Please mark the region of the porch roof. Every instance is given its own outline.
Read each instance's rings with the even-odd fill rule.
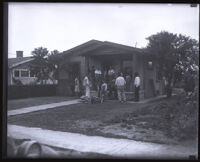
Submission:
[[[123,54],[124,55],[141,54],[147,54],[148,52],[144,49],[137,48],[129,46],[116,43],[106,41],[90,40],[90,41],[63,52],[58,55],[62,57],[73,56],[90,56],[115,55],[119,55]]]

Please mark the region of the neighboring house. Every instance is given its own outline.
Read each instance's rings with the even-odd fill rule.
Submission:
[[[78,75],[81,79],[81,84],[84,77],[88,72],[88,71],[93,65],[99,69],[106,69],[111,66],[115,69],[116,72],[121,72],[125,73],[128,69],[131,74],[133,80],[134,73],[137,72],[140,74],[141,82],[141,89],[140,93],[141,98],[147,98],[152,97],[159,94],[163,94],[164,89],[163,88],[163,82],[158,73],[157,66],[157,62],[156,58],[145,50],[146,49],[141,49],[115,43],[104,41],[104,42],[96,40],[92,40],[71,49],[63,52],[54,57],[60,57],[59,72],[58,87],[57,91],[59,95],[72,95],[72,88],[69,86],[73,85],[74,77]],[[70,65],[71,69],[66,70],[62,69],[63,65]],[[132,93],[134,90],[132,87]]]
[[[23,57],[23,51],[16,51],[16,58],[9,58],[8,61],[8,85],[12,85],[21,84],[25,85],[34,84],[42,84],[39,82],[36,83],[37,79],[37,77],[35,77],[33,73],[29,70],[29,67],[30,63],[35,59],[32,57]],[[42,81],[46,84],[56,84],[57,82],[57,80],[49,79],[45,81]],[[52,72],[49,77],[52,78],[52,74],[53,76]]]
[[[29,69],[28,65],[29,65],[32,60],[34,60],[34,58],[30,57],[23,57],[23,51],[16,51],[16,58],[9,58],[8,61],[8,85],[14,85],[20,82],[25,85],[28,84],[30,84],[36,81],[37,78],[33,75]]]

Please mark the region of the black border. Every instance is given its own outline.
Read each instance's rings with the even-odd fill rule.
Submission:
[[[4,101],[0,102],[3,104],[1,108],[1,113],[2,121],[1,119],[2,127],[2,150],[1,154],[3,159],[6,155],[7,151],[6,152],[7,140],[7,62],[8,54],[7,56],[8,50],[8,11],[8,7],[7,3],[5,3],[0,7],[2,8],[1,11],[2,17],[1,21],[3,25],[1,32],[2,37],[1,38],[1,42],[3,42],[1,46],[1,55],[3,59],[1,59],[2,70],[1,74],[2,78],[1,80],[3,84],[2,85],[2,100]]]
[[[0,109],[1,111],[1,124],[2,128],[1,139],[2,146],[1,153],[1,159],[8,160],[10,160],[6,158],[7,150],[6,152],[7,138],[7,66],[8,54],[7,56],[8,50],[8,2],[31,2],[52,3],[60,3],[64,2],[69,3],[143,3],[147,4],[154,3],[170,3],[175,4],[173,3],[182,4],[180,3],[189,4],[198,4],[200,3],[196,0],[145,0],[20,0],[22,1],[16,0],[3,0],[3,2],[0,2],[0,20],[2,25],[1,26],[0,49],[1,63],[0,61],[1,67],[1,77],[0,79],[2,84],[1,85],[1,98],[2,104]],[[200,153],[199,146],[199,138],[198,141],[198,160],[200,159],[199,157]],[[200,124],[199,126],[198,124],[198,136],[199,134]],[[53,160],[55,159],[42,159],[45,160]],[[195,160],[193,159],[189,159],[185,161]],[[20,160],[28,160],[26,159],[17,159]],[[198,112],[198,117],[200,114],[200,112]],[[113,159],[116,160],[122,160],[120,159]],[[69,160],[69,159],[63,159],[65,160]],[[60,160],[61,159],[57,159],[55,160]],[[39,160],[41,159],[37,159],[35,160]],[[74,160],[75,159],[71,159],[70,160]],[[85,159],[88,160],[90,159]]]

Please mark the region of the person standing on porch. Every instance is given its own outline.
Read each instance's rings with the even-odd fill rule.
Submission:
[[[76,97],[77,96],[79,96],[80,90],[80,83],[78,77],[76,77],[75,80],[75,89],[74,89]]]
[[[118,100],[121,102],[126,102],[125,90],[125,86],[126,82],[124,78],[122,73],[116,78],[115,85],[117,86]]]
[[[111,65],[108,71],[108,79],[110,83],[113,78],[115,73],[115,72],[113,68],[112,67]]]
[[[90,82],[87,75],[84,77],[83,84],[85,92],[85,96],[89,98],[90,98]]]
[[[140,83],[140,78],[138,72],[136,72],[135,75],[134,83],[135,91],[135,101],[139,101],[139,97]]]

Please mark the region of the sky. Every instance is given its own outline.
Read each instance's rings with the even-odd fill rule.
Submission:
[[[8,57],[11,58],[16,57],[16,51],[19,50],[24,51],[24,56],[31,56],[31,51],[39,47],[46,47],[49,51],[56,50],[61,52],[72,48],[93,39],[103,41],[108,41],[140,48],[145,47],[148,42],[146,38],[161,31],[167,31],[176,34],[183,34],[199,41],[199,7],[192,7],[188,4],[121,4],[107,3],[105,4],[91,3],[21,3],[9,3],[8,20]]]

